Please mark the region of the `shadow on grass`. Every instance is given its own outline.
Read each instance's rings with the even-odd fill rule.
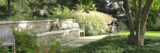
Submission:
[[[109,36],[107,37],[102,39],[98,41],[93,42],[83,46],[75,50],[77,51],[73,52],[74,53],[160,53],[160,37],[151,37],[147,36],[145,40],[144,46],[134,46],[128,45],[127,40],[127,36]]]

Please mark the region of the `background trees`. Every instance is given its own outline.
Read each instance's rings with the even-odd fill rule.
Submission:
[[[7,0],[0,0],[0,16],[1,20],[6,18],[7,16],[8,18],[8,9],[7,4]]]
[[[90,11],[95,10],[111,15],[114,17],[118,18],[119,19],[124,18],[123,16],[121,17],[118,15],[123,14],[120,10],[116,3],[116,0],[66,0],[68,1],[64,0],[24,0],[26,1],[22,1],[21,7],[22,5],[21,12],[21,18],[22,20],[29,19],[33,19],[51,17],[51,15],[54,15],[50,12],[52,12],[53,8],[55,8],[59,5],[64,6],[70,9],[71,10],[75,10],[79,9],[80,10],[84,10],[86,12]],[[18,15],[19,3],[18,5],[19,1],[20,0],[1,0],[0,3],[0,8],[1,6],[0,15],[1,15],[0,18],[4,20],[8,20],[6,19],[12,20],[17,19]],[[160,17],[159,13],[160,3],[159,5],[159,0],[155,0],[154,2],[153,0],[153,6],[152,4],[151,8],[148,19],[147,23],[150,23],[148,24],[147,25],[147,30],[153,30],[157,28],[156,24],[155,26],[156,20],[156,18]],[[134,7],[135,9],[133,1],[131,1],[132,5],[131,3],[131,9],[132,13],[135,13]],[[45,12],[44,15],[41,15],[40,12],[42,10],[46,10],[46,14]],[[144,6],[143,4],[142,6]]]
[[[151,30],[149,31],[158,29],[159,26],[156,25],[157,19],[160,18],[160,2],[159,4],[160,0],[154,0],[152,5],[150,11],[147,22],[147,30]]]

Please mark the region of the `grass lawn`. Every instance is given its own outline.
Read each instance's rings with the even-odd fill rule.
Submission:
[[[149,36],[153,36],[160,37],[160,31],[152,32],[153,31],[149,32],[145,32],[147,33],[144,35]],[[124,33],[119,34],[121,35],[128,35],[130,33],[128,32],[124,32]]]
[[[127,38],[127,36],[125,36],[129,33],[128,32],[124,32],[126,33],[123,33],[118,36],[109,36],[98,41],[92,42],[88,44],[78,48],[75,48],[70,51],[66,52],[67,53],[160,53],[160,38],[159,34],[160,34],[159,32],[147,32],[146,35],[147,35],[145,39],[144,46],[138,46],[128,45]]]

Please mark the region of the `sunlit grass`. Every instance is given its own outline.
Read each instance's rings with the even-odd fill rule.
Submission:
[[[148,31],[148,33],[147,31],[145,35],[148,36],[153,36],[160,37],[160,31],[155,31],[157,32],[153,31]],[[125,36],[129,34],[129,32],[124,32],[119,35],[125,35]]]

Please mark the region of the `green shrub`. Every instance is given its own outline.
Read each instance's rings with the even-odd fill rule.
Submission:
[[[82,27],[86,27],[85,28],[86,35],[90,36],[91,35],[95,35],[107,33],[105,32],[109,30],[108,24],[110,24],[113,19],[112,18],[112,17],[103,13],[95,11],[84,12],[84,10],[76,10],[78,11],[71,10],[73,11],[70,10],[66,7],[59,6],[56,8],[54,8],[53,15],[54,18],[65,19],[73,18],[76,19],[79,24],[80,22],[80,26]]]
[[[35,33],[28,34],[27,31],[19,31],[13,30],[13,34],[15,35],[16,49],[16,51],[21,52],[28,52],[34,50],[38,49],[37,48],[36,40],[35,37],[36,37]]]
[[[160,26],[155,26],[151,28],[150,31],[160,31]]]
[[[119,22],[120,31],[121,30],[127,30],[127,26],[122,22]]]
[[[8,13],[7,2],[6,0],[1,0],[0,3],[0,20],[3,20],[7,18],[8,17]]]
[[[75,18],[74,11],[72,11],[66,7],[62,6],[59,5],[59,6],[53,9],[52,13],[54,18],[65,19],[71,18]]]
[[[8,46],[3,46],[3,47],[2,46],[0,47],[0,53],[10,53],[11,51],[10,51],[10,48]],[[1,45],[1,44],[0,44]]]
[[[15,35],[16,43],[16,52],[19,53],[27,53],[25,52],[34,53],[55,53],[61,50],[59,50],[60,46],[60,43],[55,41],[56,39],[57,38],[53,38],[49,40],[48,41],[50,42],[44,44],[50,44],[54,42],[56,43],[49,46],[47,46],[43,44],[38,44],[37,46],[36,38],[38,38],[36,35],[36,33],[29,31],[19,31],[13,30],[13,34]]]
[[[76,19],[80,24],[81,27],[85,27],[85,31],[87,36],[95,35],[107,33],[105,32],[109,30],[108,24],[111,23],[112,19],[112,17],[108,15],[104,14],[100,12],[95,11],[91,11],[88,13],[81,11],[79,11],[74,14],[77,16]]]
[[[95,5],[93,4],[93,0],[81,0],[78,2],[80,3],[76,5],[76,9],[77,8],[76,10],[82,10],[85,12],[89,13],[89,11],[95,11],[96,9]]]

